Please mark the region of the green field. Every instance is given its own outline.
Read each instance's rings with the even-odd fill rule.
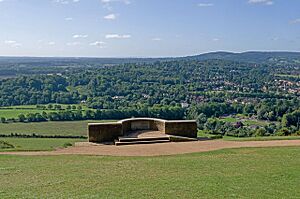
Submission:
[[[0,109],[0,117],[3,117],[7,119],[13,119],[11,118],[18,119],[19,114],[23,114],[25,115],[31,113],[40,113],[40,114],[44,112],[48,113],[53,112],[58,112],[54,110],[46,110],[30,109]]]
[[[0,118],[3,117],[7,119],[11,119],[13,118],[17,119],[20,114],[24,114],[25,115],[31,113],[40,113],[40,114],[44,112],[48,113],[53,112],[58,112],[58,110],[50,109],[52,110],[45,110],[37,108],[37,105],[24,105],[20,106],[0,107]],[[69,105],[63,104],[55,104],[61,106],[62,110],[66,110]],[[89,108],[84,105],[81,105],[83,111],[84,110],[88,110]],[[80,105],[76,104],[71,104],[71,106],[74,105],[77,107]],[[49,105],[45,104],[47,105],[42,105],[47,107]],[[55,105],[54,103],[53,106]]]
[[[153,157],[114,157],[92,156],[14,156],[0,155],[0,198],[4,199],[9,198],[139,198],[215,198],[297,198],[300,194],[299,184],[300,180],[300,147],[280,147],[278,148],[266,148],[232,149],[210,152],[175,156]]]
[[[0,138],[0,141],[3,141],[10,144],[14,146],[14,148],[3,149],[2,150],[0,145],[0,151],[46,151],[53,150],[58,148],[65,147],[72,145],[76,142],[81,142],[86,140],[82,139],[56,139],[28,138]]]
[[[296,78],[300,78],[300,75],[284,74],[275,74],[275,76],[282,77],[289,77]]]
[[[228,122],[232,123],[240,121],[239,120],[239,119],[231,117],[227,117],[223,118],[220,118],[220,120],[224,122]]]
[[[243,119],[231,117],[224,117],[226,118],[222,118],[218,119],[224,122],[235,123],[241,121],[244,125],[249,126],[254,125],[261,126],[265,126],[271,123],[271,122],[267,121],[263,120],[256,120],[243,118]],[[279,123],[277,122],[272,122],[273,123]]]
[[[26,134],[31,134],[33,133],[41,135],[68,135],[79,136],[83,135],[86,136],[87,134],[87,124],[90,122],[110,122],[105,120],[95,121],[91,120],[89,121],[82,121],[60,122],[51,122],[29,123],[10,123],[6,124],[0,123],[0,134],[9,134],[13,133]]]
[[[270,136],[254,137],[250,137],[240,138],[236,137],[224,136],[223,139],[229,141],[262,141],[279,140],[299,140],[300,138],[300,136]]]

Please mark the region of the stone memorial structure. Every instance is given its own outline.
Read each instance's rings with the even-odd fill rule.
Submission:
[[[98,143],[107,142],[121,141],[140,141],[148,144],[151,140],[154,141],[154,140],[159,141],[159,140],[164,141],[171,136],[175,137],[186,138],[197,138],[197,126],[196,121],[192,120],[166,120],[151,118],[133,118],[111,123],[92,123],[88,124],[88,136],[89,142],[94,142]],[[171,138],[167,140],[172,141]]]

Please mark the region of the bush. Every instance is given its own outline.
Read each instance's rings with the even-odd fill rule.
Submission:
[[[213,139],[222,139],[224,137],[221,135],[212,135],[208,138]]]
[[[7,142],[3,141],[0,140],[0,149],[6,149],[15,148],[14,145],[11,144]]]
[[[70,143],[64,143],[63,147],[66,148],[72,146],[74,146]]]
[[[288,130],[290,129],[284,128],[281,129],[277,132],[276,133],[277,136],[287,136],[291,134],[292,133]]]
[[[257,137],[262,136],[266,136],[267,135],[267,131],[263,128],[258,128],[260,129],[257,129],[254,135]]]

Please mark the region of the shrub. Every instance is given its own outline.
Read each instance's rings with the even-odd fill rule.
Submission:
[[[72,146],[74,146],[70,143],[64,143],[63,147],[66,148]]]
[[[15,148],[14,145],[11,144],[7,142],[3,141],[0,140],[0,149],[6,149]]]
[[[284,128],[281,129],[277,132],[276,133],[277,136],[287,136],[291,134],[292,133],[288,130],[290,129]]]
[[[221,135],[212,135],[208,138],[213,139],[222,139],[224,137]]]

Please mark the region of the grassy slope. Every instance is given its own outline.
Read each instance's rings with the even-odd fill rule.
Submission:
[[[52,122],[30,123],[12,123],[6,124],[0,123],[0,134],[9,134],[13,133],[30,134],[35,133],[41,135],[87,135],[87,124],[90,122],[108,122],[103,120],[101,121],[85,121],[63,122]]]
[[[58,112],[58,110],[46,110],[38,109],[37,110],[36,105],[21,105],[19,106],[1,107],[0,108],[0,117],[5,117],[3,118],[9,119],[13,118],[17,119],[20,114],[22,114],[26,115],[29,113],[37,113],[48,112],[46,113],[53,112]],[[56,105],[61,105],[62,109],[66,109],[68,105],[64,104],[58,104]],[[83,110],[88,110],[89,108],[83,105],[81,106]],[[77,108],[80,105],[74,104]],[[49,105],[42,105],[47,107]],[[9,109],[4,109],[6,108],[11,108]]]
[[[0,151],[44,151],[53,150],[57,148],[64,147],[65,144],[72,144],[72,145],[76,142],[86,141],[83,139],[53,139],[27,138],[0,138],[0,141],[4,141],[14,146],[16,148],[6,149],[1,149],[1,147],[0,146]]]
[[[228,198],[295,198],[300,195],[300,190],[298,186],[300,179],[300,148],[293,147],[289,148],[266,148],[234,149],[186,155],[161,157],[106,157],[84,156],[38,156],[32,157],[18,156],[0,156],[0,198],[128,198]]]
[[[46,110],[30,109],[0,109],[0,117],[5,117],[3,118],[9,119],[13,118],[17,119],[20,114],[22,114],[26,115],[30,113],[40,113],[40,114],[44,112],[48,113],[51,112],[58,112],[54,110]]]
[[[225,136],[224,135],[223,139],[229,141],[260,141],[277,140],[296,140],[300,139],[300,136],[272,136],[256,137],[251,137],[241,138]]]

